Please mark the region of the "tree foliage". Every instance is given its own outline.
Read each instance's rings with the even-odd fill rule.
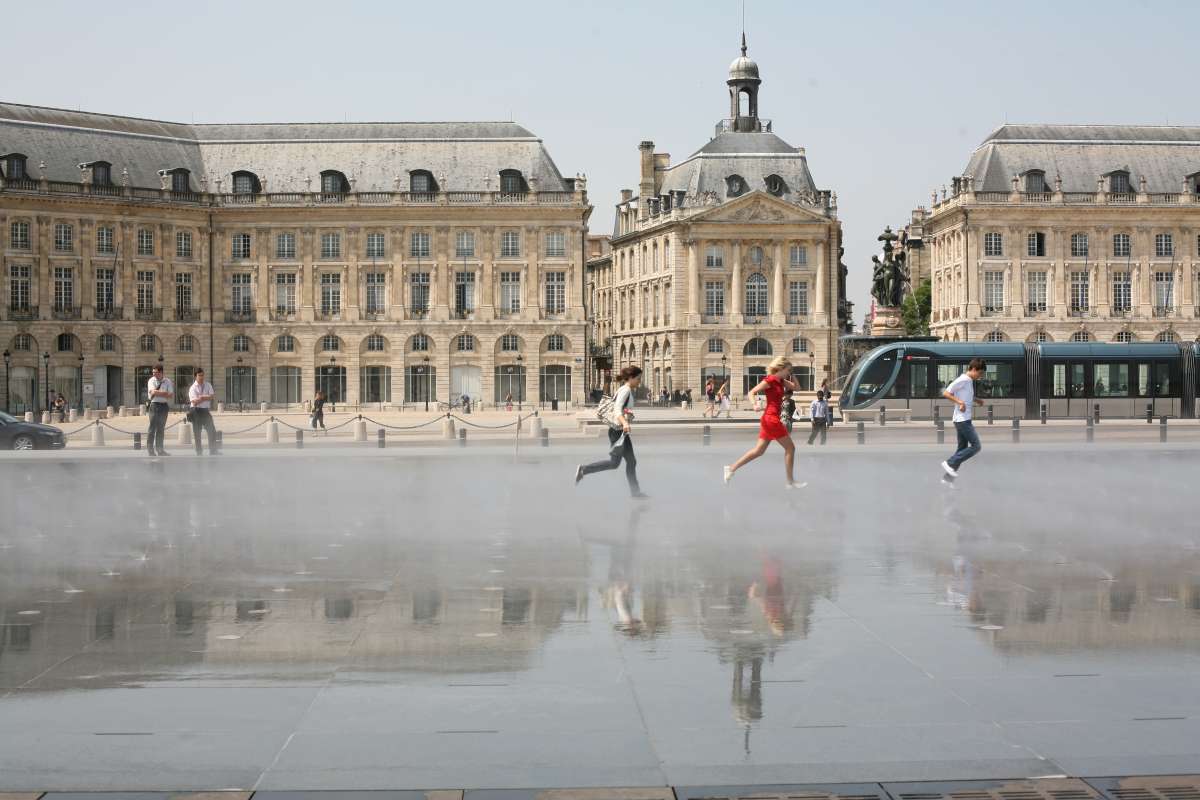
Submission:
[[[931,281],[927,279],[920,284],[902,301],[901,312],[906,335],[913,336],[928,336],[930,331],[931,301]]]

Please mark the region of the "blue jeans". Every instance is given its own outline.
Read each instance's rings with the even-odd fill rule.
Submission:
[[[971,420],[954,423],[957,435],[957,450],[946,462],[956,471],[961,464],[979,453],[981,449],[981,442]]]

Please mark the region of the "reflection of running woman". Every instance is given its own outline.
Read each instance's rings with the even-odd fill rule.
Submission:
[[[771,441],[778,441],[785,451],[785,469],[788,488],[802,488],[805,484],[796,484],[793,473],[795,449],[794,444],[780,417],[782,399],[785,391],[796,391],[796,384],[790,379],[792,366],[789,360],[778,356],[769,364],[767,377],[749,391],[751,398],[761,393],[765,395],[767,404],[760,421],[760,432],[757,444],[733,464],[724,468],[724,479],[727,484],[736,471],[746,464],[764,454]]]
[[[957,451],[941,465],[947,476],[943,480],[950,484],[958,475],[958,470],[962,463],[976,455],[982,449],[978,435],[973,426],[972,413],[973,406],[982,404],[982,400],[975,398],[974,382],[980,379],[986,367],[985,363],[979,358],[971,360],[965,372],[949,384],[942,395],[956,405],[952,418],[957,432]]]

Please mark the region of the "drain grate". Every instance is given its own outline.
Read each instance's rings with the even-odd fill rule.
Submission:
[[[1099,800],[1099,793],[1083,781],[1074,779],[1045,778],[1004,781],[972,781],[904,783],[884,783],[884,787],[893,800]]]
[[[676,800],[890,800],[877,784],[866,784],[776,785],[706,787],[675,787]]]
[[[1200,775],[1186,775],[1184,776],[1153,776],[1135,777],[1090,778],[1086,781],[1100,792],[1108,800],[1200,800]]]

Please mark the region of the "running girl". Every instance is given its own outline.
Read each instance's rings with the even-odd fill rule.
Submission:
[[[762,456],[772,441],[778,441],[785,451],[786,484],[788,488],[802,488],[807,484],[795,482],[793,473],[795,448],[789,433],[781,420],[781,405],[784,393],[797,390],[797,386],[791,379],[791,362],[782,357],[777,357],[768,365],[768,376],[749,391],[748,395],[752,398],[759,394],[764,394],[767,404],[760,421],[760,431],[757,445],[746,453],[732,465],[724,466],[724,481],[728,483],[736,471],[749,462]]]

